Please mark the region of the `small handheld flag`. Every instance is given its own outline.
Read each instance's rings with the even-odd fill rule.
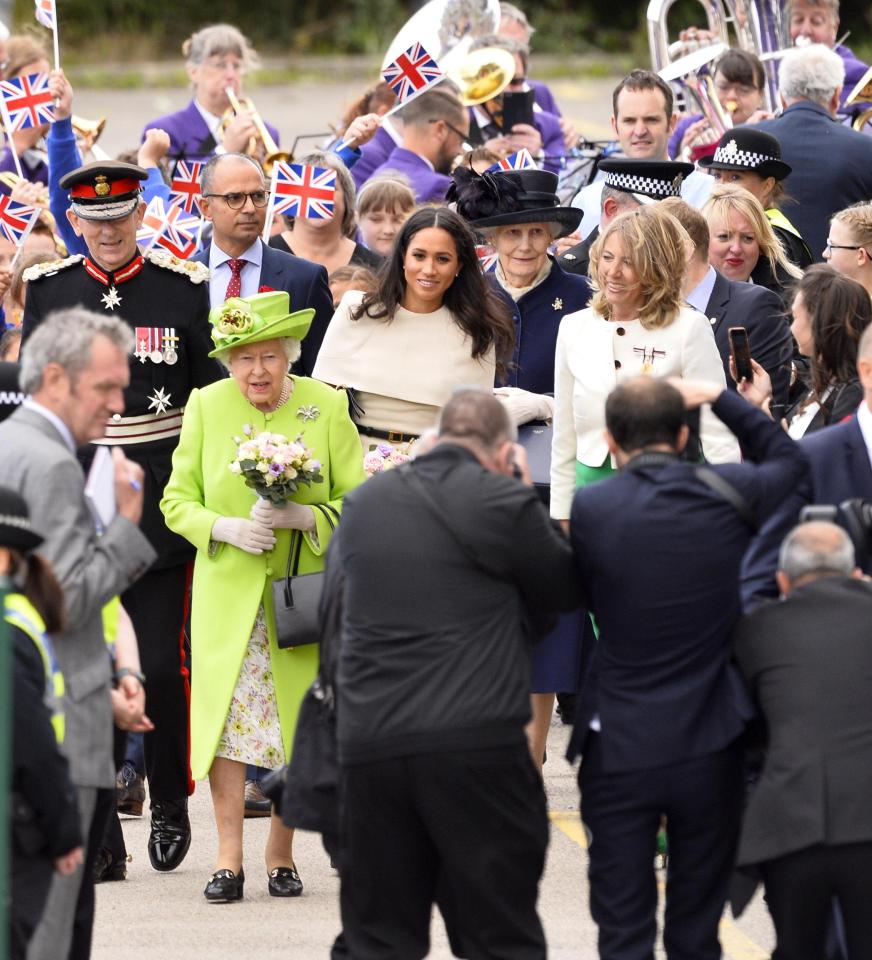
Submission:
[[[397,96],[400,104],[404,104],[413,97],[421,93],[443,78],[444,74],[437,63],[420,43],[415,43],[384,69],[381,75]]]
[[[177,163],[172,180],[170,190],[170,203],[181,207],[185,213],[192,214],[199,216],[201,195],[200,176],[204,164],[200,162],[188,162],[181,160]]]
[[[299,164],[279,163],[275,164],[272,197],[272,216],[283,214],[296,217],[318,219],[331,219],[334,214],[336,183],[336,171],[328,168]]]
[[[493,172],[517,170],[532,169],[538,169],[537,165],[531,154],[525,147],[514,153],[488,168],[488,172]]]
[[[16,131],[54,122],[53,98],[48,86],[49,78],[48,74],[32,74],[25,76],[0,81],[0,91],[9,119],[10,131]]]
[[[198,218],[187,216],[179,205],[166,206],[161,197],[153,197],[145,211],[142,223],[137,232],[137,243],[147,249],[158,247],[167,250],[182,259],[190,257],[197,250],[202,223]]]
[[[0,198],[0,234],[10,242],[17,246],[22,243],[27,234],[39,215],[40,208],[18,202],[3,194]]]

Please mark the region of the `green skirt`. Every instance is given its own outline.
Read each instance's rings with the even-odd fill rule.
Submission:
[[[576,478],[576,490],[607,478],[616,472],[612,466],[610,457],[607,457],[603,464],[598,467],[592,467],[577,461],[575,474]]]

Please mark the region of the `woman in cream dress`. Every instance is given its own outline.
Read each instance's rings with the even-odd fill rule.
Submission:
[[[400,231],[394,251],[380,275],[379,289],[373,293],[347,292],[328,327],[313,373],[315,379],[354,391],[354,414],[364,451],[385,442],[404,449],[435,423],[440,410],[458,386],[476,386],[489,391],[512,353],[513,327],[508,311],[482,275],[476,255],[473,235],[460,216],[444,208],[424,208],[411,216]]]
[[[687,261],[688,238],[676,219],[653,204],[616,218],[591,248],[591,272],[595,293],[589,308],[563,317],[557,339],[555,370],[555,407],[551,471],[551,514],[556,518],[567,522],[575,488],[608,476],[613,470],[604,436],[606,397],[619,382],[638,375],[675,376],[707,380],[726,386],[722,362],[708,319],[683,304],[682,283]],[[703,455],[711,462],[738,461],[739,445],[727,428],[706,408],[701,412],[700,435]]]

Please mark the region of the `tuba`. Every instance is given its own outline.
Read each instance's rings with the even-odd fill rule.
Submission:
[[[292,159],[291,152],[281,150],[274,140],[251,99],[247,98],[239,99],[232,88],[228,87],[225,92],[231,105],[222,117],[220,130],[223,134],[230,122],[243,110],[248,111],[257,131],[255,136],[251,137],[245,152],[254,159],[258,160],[267,176],[271,175],[273,166],[277,162],[287,162]]]
[[[77,145],[82,156],[90,152],[96,160],[102,160],[109,159],[109,155],[95,144],[103,133],[106,123],[105,116],[95,120],[88,119],[74,115],[71,119],[71,124],[76,137]]]
[[[707,28],[714,36],[712,43],[730,46],[732,35],[734,45],[758,56],[763,63],[766,73],[766,106],[772,113],[778,108],[777,59],[790,46],[788,25],[783,13],[781,0],[699,0],[704,10]],[[650,0],[647,10],[648,33],[653,69],[659,73],[689,51],[683,42],[669,43],[668,16],[675,0]]]
[[[448,78],[458,87],[460,100],[464,106],[473,106],[491,100],[503,91],[513,79],[515,68],[515,62],[513,54],[504,49],[496,47],[482,47],[468,54],[461,60],[453,62],[447,73]]]

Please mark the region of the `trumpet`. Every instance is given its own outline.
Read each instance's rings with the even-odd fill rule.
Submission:
[[[80,153],[84,155],[90,152],[96,161],[109,159],[109,155],[95,144],[103,133],[106,123],[105,117],[92,120],[74,115],[71,118],[71,124],[76,137],[77,143]]]
[[[872,67],[870,67],[845,100],[845,107],[852,106],[856,103],[872,100]],[[860,132],[868,122],[872,121],[872,107],[868,107],[859,112],[852,122],[853,129]]]
[[[244,110],[248,112],[257,131],[256,135],[251,137],[245,153],[260,162],[266,175],[271,176],[273,166],[277,162],[286,162],[292,159],[291,152],[281,150],[274,140],[251,99],[247,98],[238,98],[232,88],[228,87],[226,93],[231,106],[223,115],[220,128],[223,135],[227,127],[238,114]]]

